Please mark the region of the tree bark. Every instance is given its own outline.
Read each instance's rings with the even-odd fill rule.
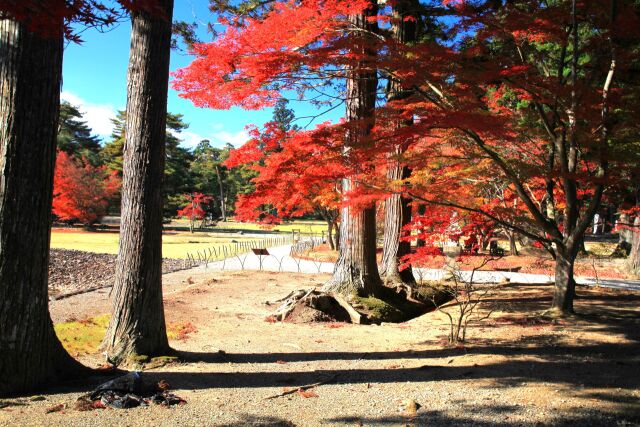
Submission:
[[[411,212],[410,199],[403,197],[399,194],[394,194],[385,200],[385,216],[383,242],[383,251],[381,269],[380,273],[386,283],[414,283],[415,279],[410,266],[402,270],[399,268],[402,257],[409,254],[411,250],[410,242],[401,240],[402,232],[402,228],[410,222],[411,218]],[[387,175],[388,179],[393,180],[405,179],[409,177],[410,173],[409,169],[396,163],[389,171]]]
[[[416,283],[410,266],[402,270],[399,269],[402,257],[409,254],[411,250],[410,242],[401,240],[403,227],[409,224],[411,220],[411,200],[399,194],[394,194],[385,200],[385,216],[383,242],[383,251],[381,269],[380,273],[386,283]],[[393,37],[399,43],[414,43],[417,38],[417,28],[415,19],[404,19],[408,16],[413,16],[412,10],[417,6],[415,0],[399,0],[393,6]],[[402,165],[399,158],[406,149],[405,145],[401,143],[395,147],[394,152],[390,154],[387,178],[391,182],[403,180],[410,177],[412,171],[407,167]],[[401,99],[409,95],[399,82],[389,78],[387,98],[389,102]],[[394,125],[399,128],[412,125],[412,121],[402,121]]]
[[[508,235],[510,251],[510,255],[514,256],[518,256],[519,255],[517,247],[517,244],[516,233],[512,231],[508,231],[507,233]]]
[[[44,38],[27,30],[24,25],[12,20],[0,20],[0,183],[0,396],[29,392],[66,376],[77,375],[83,367],[68,355],[55,335],[48,307],[48,271],[52,197],[63,51],[62,23],[60,19],[60,35]]]
[[[376,261],[376,239],[375,206],[356,211],[351,206],[346,206],[341,209],[339,255],[332,277],[324,286],[322,290],[342,294],[375,295],[382,286]],[[356,150],[365,143],[373,126],[375,115],[375,105],[377,85],[377,76],[375,66],[365,60],[347,68],[346,109],[346,119],[348,128],[344,146],[344,155],[348,157],[351,150]],[[371,7],[362,14],[349,16],[352,26],[370,33],[377,31],[377,25],[366,18],[377,15],[377,2],[371,1]],[[358,32],[353,50],[360,53],[375,54],[368,46],[367,35],[362,32]],[[350,178],[343,178],[342,183],[343,195],[354,190],[357,184]]]
[[[123,163],[123,180],[120,241],[116,269],[112,316],[103,346],[106,350],[108,359],[117,364],[134,355],[155,356],[170,352],[166,331],[162,294],[162,220],[163,204],[162,187],[165,156],[165,137],[171,28],[173,0],[158,0],[158,12],[152,15],[143,11],[132,13],[132,30],[127,91],[127,114]]]
[[[640,276],[640,216],[635,219],[633,226],[631,247],[631,251],[628,260],[628,266],[630,271],[636,276]]]
[[[569,248],[559,247],[557,245],[556,249],[555,282],[554,295],[552,305],[552,310],[560,314],[573,313],[574,309],[573,304],[575,293],[574,264],[577,253],[577,250]]]

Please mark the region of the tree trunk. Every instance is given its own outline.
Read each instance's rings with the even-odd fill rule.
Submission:
[[[167,107],[168,78],[173,0],[158,0],[158,15],[141,12],[132,13],[132,30],[127,92],[127,115],[123,164],[123,179],[121,227],[119,250],[116,267],[112,318],[103,345],[110,360],[116,364],[134,355],[144,355],[149,356],[167,354],[170,350],[166,333],[162,294],[162,186],[165,157],[165,134]]]
[[[510,255],[515,256],[519,255],[517,247],[517,243],[516,234],[515,232],[508,232],[509,243],[510,251]]]
[[[563,248],[556,246],[555,282],[554,295],[551,309],[560,314],[569,314],[574,312],[573,304],[575,293],[574,266],[577,251],[569,248]]]
[[[618,223],[619,243],[621,245],[626,244],[631,245],[633,240],[633,232],[634,230],[630,228],[631,223],[631,219],[629,215],[623,212],[620,216]]]
[[[410,242],[401,240],[403,227],[409,224],[411,220],[411,200],[399,194],[394,194],[385,200],[385,215],[381,272],[386,283],[414,283],[415,279],[410,266],[401,271],[399,267],[402,257],[409,254],[411,250]],[[409,16],[414,17],[413,10],[417,7],[416,0],[401,0],[394,3],[393,8],[393,37],[399,43],[411,44],[417,40],[417,28],[415,19],[405,19]],[[411,173],[409,168],[401,165],[399,157],[406,151],[406,146],[401,141],[390,155],[387,178],[390,182],[399,181],[410,177]],[[407,97],[411,93],[404,89],[400,83],[390,77],[387,92],[387,100],[391,102]],[[412,120],[401,120],[394,125],[398,128],[413,125]]]
[[[376,238],[375,205],[355,212],[352,207],[344,206],[341,211],[339,258],[335,265],[333,275],[322,290],[344,294],[375,295],[382,286],[376,262]],[[377,84],[377,75],[373,64],[364,61],[347,69],[346,115],[348,129],[346,134],[344,155],[348,157],[351,150],[355,150],[366,141],[373,125]],[[371,32],[377,31],[377,25],[366,18],[377,15],[377,3],[371,0],[371,6],[364,14],[349,16],[352,26]],[[375,55],[367,45],[367,34],[363,32],[356,35],[359,39],[353,49],[357,52],[365,52],[371,56]],[[342,182],[342,191],[346,194],[357,186],[352,179],[346,177]]]
[[[225,222],[227,221],[226,214],[226,204],[223,184],[219,167],[219,165],[215,165],[216,173],[219,185],[220,205],[221,211],[222,221]]]
[[[409,254],[411,249],[409,241],[401,241],[402,232],[402,228],[410,222],[411,218],[411,212],[410,199],[403,197],[399,194],[394,194],[385,200],[385,214],[382,261],[380,274],[387,283],[414,283],[415,279],[410,266],[402,270],[399,268],[402,257]],[[389,171],[387,177],[391,180],[398,180],[408,178],[410,173],[408,168],[396,164]]]
[[[334,244],[333,237],[333,220],[331,219],[326,219],[327,225],[327,231],[328,235],[327,240],[332,251],[336,248]]]
[[[0,20],[0,282],[0,396],[29,392],[67,376],[76,376],[83,367],[68,355],[55,335],[48,307],[48,272],[51,211],[63,49],[62,33],[45,39],[27,30],[24,25],[11,20]],[[59,24],[62,32],[62,19]]]
[[[635,219],[633,225],[632,240],[631,247],[631,251],[628,260],[628,266],[630,271],[635,275],[640,276],[640,216]]]

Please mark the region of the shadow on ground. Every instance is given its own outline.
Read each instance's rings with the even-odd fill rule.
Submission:
[[[516,342],[501,343],[479,340],[474,341],[464,349],[439,348],[411,351],[338,352],[232,353],[180,352],[185,363],[218,364],[231,372],[215,372],[219,368],[211,367],[209,372],[182,372],[180,367],[170,370],[144,372],[149,381],[167,380],[175,389],[196,390],[230,388],[293,387],[325,380],[337,385],[411,382],[428,384],[443,381],[478,379],[491,381],[491,388],[519,387],[523,382],[555,384],[562,389],[595,389],[582,396],[613,404],[615,412],[599,412],[591,408],[576,408],[570,416],[563,414],[558,420],[558,425],[614,425],[619,421],[640,424],[640,403],[630,396],[640,388],[640,294],[612,294],[580,289],[578,301],[579,316],[556,322],[545,320],[544,325],[562,330],[564,335],[550,334],[524,335]],[[368,418],[327,416],[325,421],[331,424],[379,425],[396,425],[406,423],[418,425],[453,425],[510,426],[509,416],[522,408],[508,405],[496,405],[469,408],[469,419],[423,408],[412,421],[402,416]],[[530,291],[526,285],[516,298],[496,296],[487,302],[507,313],[501,321],[525,326],[540,319],[529,313],[548,307],[546,291]],[[352,369],[323,369],[312,371],[301,369],[292,363],[331,360],[358,361],[394,361],[393,367],[384,368],[383,364],[352,364]],[[612,342],[576,342],[568,346],[560,338],[579,329],[618,335],[625,338]],[[236,425],[295,425],[283,419],[245,415]],[[475,365],[457,366],[446,359],[462,355],[498,355],[495,361],[485,358]],[[270,364],[286,362],[281,369],[247,372],[233,372],[233,364]],[[484,423],[473,415],[484,412],[496,421]],[[494,319],[493,327],[498,328],[505,324]],[[74,389],[87,390],[86,385],[75,385]]]

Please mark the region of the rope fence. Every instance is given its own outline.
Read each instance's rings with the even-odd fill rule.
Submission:
[[[300,260],[299,256],[308,252],[325,242],[324,235],[318,236],[303,237],[299,234],[294,233],[284,236],[275,236],[266,238],[241,241],[237,241],[233,240],[229,243],[187,253],[187,257],[184,261],[183,268],[191,268],[201,266],[208,268],[210,264],[218,261],[222,261],[222,271],[226,268],[227,262],[233,259],[237,259],[242,270],[244,270],[247,258],[253,250],[264,249],[292,244],[288,257],[287,255],[279,257],[272,254],[264,256],[276,260],[278,267],[278,271],[282,271],[283,263],[290,259],[297,267],[299,273],[301,270]],[[322,261],[317,260],[313,260],[319,273],[322,267]],[[263,258],[261,255],[260,260],[260,270],[262,270],[263,262]]]

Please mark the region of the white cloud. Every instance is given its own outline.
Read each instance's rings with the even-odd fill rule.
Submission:
[[[244,129],[234,133],[224,130],[224,125],[216,124],[212,126],[216,131],[208,135],[204,135],[188,131],[184,131],[176,136],[182,140],[182,145],[186,147],[192,148],[196,146],[204,139],[210,140],[212,145],[215,146],[221,147],[230,142],[236,148],[242,145],[249,139],[249,135]]]
[[[183,131],[175,135],[182,141],[180,145],[191,148],[196,147],[200,142],[202,140],[207,138],[199,134],[192,132],[187,131]]]
[[[117,110],[112,104],[97,104],[88,102],[77,95],[64,90],[61,94],[61,99],[66,101],[79,108],[83,115],[83,120],[87,122],[88,126],[92,129],[93,133],[102,137],[108,137],[112,134],[113,126],[111,120],[117,116]],[[223,147],[228,142],[238,148],[250,138],[245,129],[235,132],[231,132],[225,129],[224,123],[215,123],[211,125],[212,133],[203,135],[196,132],[184,131],[175,135],[182,140],[182,145],[189,148],[193,148],[204,139],[209,139],[213,146]]]
[[[236,148],[242,145],[248,141],[249,137],[248,133],[244,129],[234,133],[223,130],[221,130],[212,134],[212,139],[215,145],[223,145],[227,143],[233,144]]]
[[[102,137],[107,137],[112,134],[113,126],[111,119],[116,118],[117,110],[112,104],[98,104],[87,102],[75,94],[63,90],[61,94],[61,99],[66,101],[77,107],[83,115],[83,120],[87,122],[88,126],[92,129],[93,133]]]

